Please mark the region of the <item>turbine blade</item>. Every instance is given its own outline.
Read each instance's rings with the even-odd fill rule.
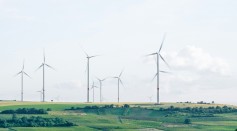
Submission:
[[[152,53],[147,55],[145,56],[150,56],[158,54],[156,53]]]
[[[83,46],[80,46],[81,49],[88,58],[89,56],[86,51],[81,47]]]
[[[22,72],[24,70],[24,66],[25,60],[23,60]]]
[[[39,66],[36,70],[36,71],[40,69],[44,64],[42,62],[41,66]]]
[[[100,56],[101,55],[96,55],[92,56],[89,56],[89,58],[92,58]]]
[[[93,88],[99,88],[99,87],[94,85]]]
[[[121,79],[119,79],[119,82],[123,85],[121,86],[125,87]]]
[[[100,81],[104,81],[109,78],[107,77],[103,79]]]
[[[91,89],[95,88],[94,87],[94,80],[92,86],[91,84]]]
[[[124,71],[124,69],[123,69],[120,74],[119,77],[121,77]]]
[[[171,72],[164,71],[160,71],[161,73],[165,73],[170,74]]]
[[[99,81],[100,81],[102,80],[97,77],[95,78]]]
[[[159,54],[160,57],[168,67],[169,68],[170,68],[169,64],[168,64],[162,56],[163,55]]]
[[[164,34],[162,42],[160,48],[158,52],[160,52],[163,46],[165,40],[166,34]]]
[[[87,73],[88,63],[89,62],[85,62],[87,63],[84,71],[85,75]]]
[[[157,76],[157,74],[153,77],[152,81],[152,83]]]
[[[45,64],[46,66],[54,70],[56,69],[51,66],[47,64]]]
[[[30,78],[31,78],[27,73],[23,72],[24,74]]]
[[[22,71],[20,72],[13,76],[15,77],[22,73]]]

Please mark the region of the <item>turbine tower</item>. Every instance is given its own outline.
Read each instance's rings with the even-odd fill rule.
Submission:
[[[93,103],[94,101],[94,89],[97,88],[98,88],[98,87],[94,85],[94,80],[91,88],[92,90],[93,88]]]
[[[117,79],[118,83],[118,104],[120,101],[120,96],[119,98],[120,94],[120,82],[124,87],[124,85],[121,79],[121,74],[122,76],[123,71],[119,74],[119,76],[112,77],[116,79]]]
[[[54,70],[54,68],[47,64],[46,63],[45,52],[44,50],[43,61],[43,62],[37,70],[39,70],[41,67],[43,70],[43,89],[42,87],[43,100],[41,101],[45,102],[45,67],[48,67]]]
[[[90,65],[90,59],[98,56],[99,55],[90,56],[83,50],[86,56],[87,60],[87,103],[89,103],[89,82],[90,84],[89,79],[89,75],[90,67],[89,69]]]
[[[100,87],[99,85],[100,91],[100,102],[102,102],[102,82],[106,80],[108,78],[101,79],[97,78],[98,82],[99,80]]]
[[[30,79],[30,77],[24,70],[24,60],[23,63],[22,69],[18,74],[17,72],[16,77],[17,75],[21,75],[21,99],[22,103],[24,99],[23,94],[24,96],[23,90],[24,92],[24,75],[28,76]]]
[[[146,56],[152,56],[156,55],[156,57],[157,61],[156,59],[157,65],[157,72],[153,79],[155,79],[156,76],[157,78],[157,103],[155,104],[160,104],[160,103],[159,96],[160,98],[159,89],[159,74],[160,72],[163,73],[170,73],[165,71],[160,71],[159,66],[159,63],[160,57],[162,61],[169,67],[168,63],[167,63],[161,54],[161,52],[164,42],[166,35],[167,34],[165,34],[162,41],[159,51],[148,55]]]

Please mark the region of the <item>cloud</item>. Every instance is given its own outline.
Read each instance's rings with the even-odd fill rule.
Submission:
[[[199,93],[204,91],[202,90],[216,90],[214,91],[221,90],[227,88],[232,88],[231,84],[234,82],[231,76],[230,65],[222,58],[218,57],[214,57],[209,53],[201,48],[193,46],[187,46],[180,50],[181,51],[176,52],[171,55],[165,55],[165,56],[172,67],[172,75],[161,75],[161,85],[163,88],[164,93],[171,94],[175,94],[181,97],[183,97],[190,93]]]
[[[214,57],[207,52],[200,48],[193,46],[187,46],[181,50],[173,55],[172,57],[171,55],[171,64],[175,70],[186,70],[202,74],[212,74],[217,75],[226,76],[230,75],[230,67],[228,63],[223,59],[218,57]]]

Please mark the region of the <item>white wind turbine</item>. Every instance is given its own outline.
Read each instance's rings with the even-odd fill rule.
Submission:
[[[89,104],[89,84],[90,82],[89,77],[90,73],[89,75],[90,67],[90,59],[98,56],[99,55],[90,56],[83,50],[86,56],[87,60],[87,101]]]
[[[149,102],[153,102],[152,101],[153,96],[149,96],[149,98],[148,96]]]
[[[43,61],[43,62],[37,70],[40,70],[38,69],[43,68],[43,86],[42,90],[43,98],[43,102],[45,102],[45,67],[48,67],[54,70],[54,68],[47,64],[46,64],[45,60],[46,62],[45,56],[45,52],[44,50]]]
[[[122,82],[121,78],[123,71],[119,74],[119,76],[112,77],[116,79],[117,79],[118,83],[118,104],[120,101],[120,83],[124,86],[123,82]]]
[[[40,91],[36,91],[40,94],[40,103],[42,101],[42,97],[43,93],[41,89]]]
[[[155,104],[160,104],[160,103],[159,96],[160,98],[159,91],[159,75],[160,71],[162,73],[168,73],[170,72],[162,71],[159,69],[159,62],[160,58],[159,60],[160,57],[162,61],[169,67],[168,63],[167,63],[161,54],[161,52],[164,42],[166,35],[164,35],[161,45],[159,51],[148,55],[146,56],[151,56],[156,55],[157,61],[156,60],[157,64],[156,63],[157,67],[157,72],[153,79],[155,79],[156,76],[157,78],[157,103]]]
[[[28,76],[30,79],[30,77],[24,70],[24,60],[23,63],[22,69],[18,74],[17,72],[16,77],[17,75],[21,75],[21,100],[23,103],[24,97],[24,95],[23,97],[24,93],[23,90],[24,92],[24,75]]]
[[[100,91],[100,102],[102,102],[102,82],[106,80],[108,78],[101,79],[97,78],[98,82],[99,80],[100,87],[99,85]]]
[[[94,80],[91,88],[92,90],[93,88],[93,103],[94,101],[94,93],[95,95],[94,90],[95,88],[99,88],[98,87],[94,85]]]

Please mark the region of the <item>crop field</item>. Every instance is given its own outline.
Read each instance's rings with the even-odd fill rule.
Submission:
[[[73,131],[81,130],[86,131],[94,130],[129,131],[138,130],[143,131],[147,130],[156,131],[164,130],[171,131],[179,131],[208,130],[233,131],[237,129],[237,111],[234,106],[229,105],[215,104],[202,104],[180,103],[163,103],[160,105],[154,105],[154,103],[120,103],[119,105],[115,103],[62,103],[48,102],[44,103],[38,102],[6,102],[2,101],[4,102],[0,102],[0,111],[9,110],[16,110],[19,108],[27,108],[46,109],[50,108],[47,114],[15,114],[19,118],[23,117],[40,116],[44,118],[53,118],[58,117],[75,124],[74,126],[66,127],[10,127],[0,128],[0,131],[16,130],[19,131]],[[11,119],[13,115],[11,114],[0,114],[0,119]],[[184,123],[187,118],[189,121],[188,123]]]

